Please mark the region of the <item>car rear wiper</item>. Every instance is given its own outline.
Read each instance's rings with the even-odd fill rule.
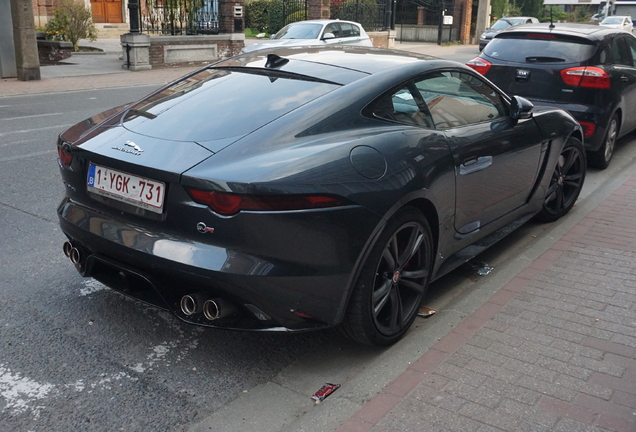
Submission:
[[[562,58],[553,57],[541,56],[529,56],[531,57],[526,57],[526,62],[539,62],[543,63],[548,62],[565,62],[566,60]]]

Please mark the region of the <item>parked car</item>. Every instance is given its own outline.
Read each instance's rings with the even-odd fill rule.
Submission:
[[[490,42],[495,35],[504,30],[518,25],[525,24],[539,23],[539,19],[532,17],[505,17],[498,20],[490,27],[486,29],[486,31],[481,34],[479,42],[479,51],[481,52],[486,45]]]
[[[283,28],[275,34],[271,36],[271,39],[257,42],[247,45],[241,51],[245,53],[266,48],[279,47],[304,46],[311,45],[321,46],[328,45],[347,45],[372,47],[373,43],[361,24],[355,22],[338,20],[309,20],[292,23]]]
[[[588,161],[591,166],[603,169],[610,163],[617,139],[636,128],[636,67],[636,38],[630,33],[619,30],[590,25],[557,23],[552,30],[547,24],[528,26],[500,33],[479,56],[467,63],[506,92],[523,96],[534,103],[567,110],[580,122],[585,133],[585,146],[588,152]]]
[[[225,329],[299,331],[337,326],[342,333],[361,343],[384,346],[398,340],[414,321],[430,282],[462,264],[534,216],[543,221],[554,221],[569,212],[578,196],[586,174],[581,126],[564,110],[535,110],[527,100],[506,95],[475,71],[458,63],[410,53],[362,47],[294,48],[240,55],[200,69],[134,103],[81,122],[60,135],[57,146],[66,196],[57,209],[61,228],[68,238],[63,249],[78,271],[128,295],[165,308],[188,323]]]
[[[602,20],[603,21],[599,23],[599,27],[600,26],[608,28],[626,30],[624,31],[632,32],[633,28],[632,20],[630,16],[609,16]]]

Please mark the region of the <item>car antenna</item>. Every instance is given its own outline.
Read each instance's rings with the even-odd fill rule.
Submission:
[[[551,6],[550,9],[550,22],[549,29],[551,30],[555,28],[553,21],[553,6]]]
[[[286,59],[281,57],[276,54],[268,54],[267,59],[267,61],[265,67],[268,68],[278,68],[284,65],[289,62],[289,59]]]

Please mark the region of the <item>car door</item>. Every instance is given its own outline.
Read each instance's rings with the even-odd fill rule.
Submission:
[[[610,66],[611,86],[613,87],[609,90],[614,93],[612,99],[617,99],[622,101],[623,109],[628,113],[633,113],[636,109],[636,39],[628,35],[618,35],[612,42],[612,49],[613,65]],[[636,116],[632,115],[623,115],[621,129],[624,132],[634,129],[636,126]]]
[[[342,43],[341,31],[339,23],[329,23],[324,29],[322,38],[325,44],[330,45],[337,45]],[[332,38],[325,39],[325,36],[330,33],[335,36]]]
[[[344,23],[340,23],[341,35],[341,43],[347,45],[356,45],[360,44],[361,39],[361,35],[360,28],[354,24],[348,23],[342,22]]]
[[[454,160],[456,181],[456,202],[455,229],[461,234],[468,234],[477,230],[500,217],[518,208],[526,203],[535,184],[538,174],[542,148],[541,135],[533,119],[514,120],[510,118],[508,105],[504,97],[480,77],[463,71],[450,70],[429,74],[415,84],[425,103],[435,128],[445,132]]]

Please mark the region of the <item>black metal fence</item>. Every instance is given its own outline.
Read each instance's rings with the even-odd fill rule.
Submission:
[[[393,27],[392,15],[393,13],[392,6],[394,2],[390,0],[331,0],[330,10],[332,19],[337,19],[353,21],[360,23],[366,31],[378,31],[387,29]]]
[[[306,20],[308,19],[308,0],[281,0],[277,1],[271,1],[268,11],[268,31],[273,34],[286,25],[294,22]]]
[[[444,42],[449,41],[457,40],[459,36],[459,30],[462,13],[460,3],[452,0],[397,0],[395,23],[396,22],[397,40],[401,40],[405,37],[409,40],[415,40],[430,41],[439,39],[440,31]],[[444,10],[444,15],[453,17],[453,24],[447,25],[440,22],[442,19],[442,7]]]
[[[140,15],[140,26],[142,32],[161,35],[169,35],[218,34],[221,30],[219,24],[219,7],[218,0],[141,0]]]

